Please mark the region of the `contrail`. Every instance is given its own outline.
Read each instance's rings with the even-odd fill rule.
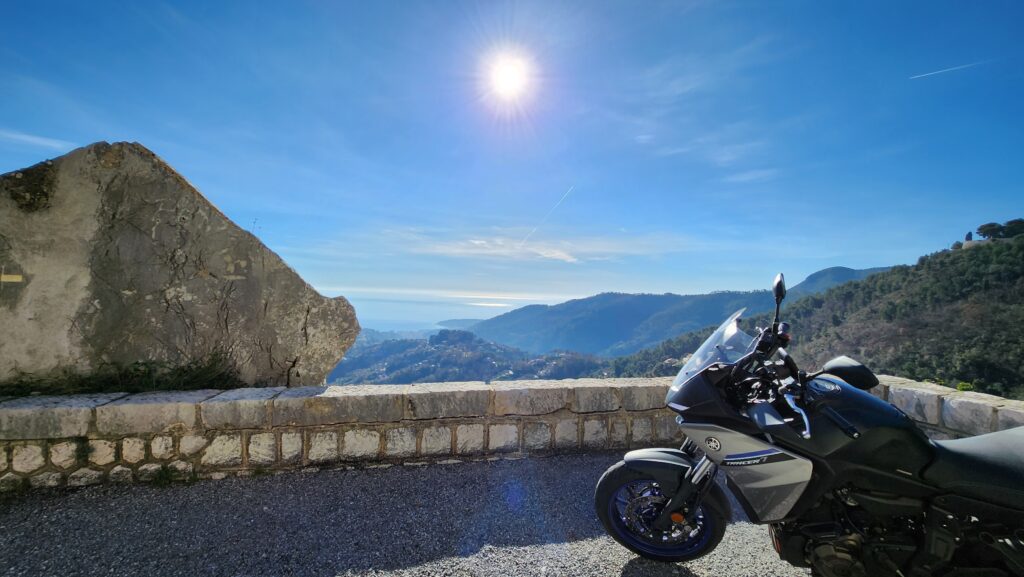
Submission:
[[[960,70],[970,68],[990,62],[987,60],[985,61],[980,61],[968,64],[962,65],[922,74],[911,76],[907,79],[916,79],[939,74]]]
[[[550,216],[574,189],[574,184],[564,193],[555,205],[551,208],[540,222],[523,238],[518,247],[518,248],[522,248],[527,241],[546,221]]]

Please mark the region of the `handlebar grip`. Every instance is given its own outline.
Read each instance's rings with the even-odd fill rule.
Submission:
[[[793,359],[784,348],[779,348],[778,352],[791,376],[795,379],[797,379],[799,374],[799,370],[794,360]]]

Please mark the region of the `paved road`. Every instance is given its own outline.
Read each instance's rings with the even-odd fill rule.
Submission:
[[[641,560],[605,536],[592,510],[592,489],[601,472],[619,455],[598,454],[353,471],[291,472],[279,475],[168,486],[105,486],[58,493],[25,495],[0,502],[0,575],[261,576],[411,575],[578,576],[643,576],[666,575],[733,577],[805,575],[777,560],[764,529],[736,519],[716,552],[690,565],[667,565]]]

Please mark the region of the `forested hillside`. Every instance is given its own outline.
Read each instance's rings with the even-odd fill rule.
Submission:
[[[1024,235],[922,257],[915,266],[902,266],[783,305],[783,318],[792,324],[794,343],[789,349],[804,367],[816,367],[833,357],[844,353],[862,361],[875,371],[913,378],[937,380],[956,387],[962,381],[977,390],[1024,399]],[[678,368],[665,360],[678,359],[692,352],[710,330],[706,329],[673,339],[631,356],[614,359],[606,372],[610,376],[672,375]],[[746,321],[748,326],[767,323],[766,314]]]

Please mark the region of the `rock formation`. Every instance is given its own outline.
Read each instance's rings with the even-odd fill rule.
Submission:
[[[0,175],[0,369],[0,380],[21,371],[38,374],[65,368],[86,372],[102,364],[147,361],[182,364],[218,353],[228,354],[245,382],[292,385],[320,384],[353,342],[360,329],[353,309],[346,299],[322,297],[252,234],[239,228],[161,159],[137,143],[98,143],[19,171]]]

